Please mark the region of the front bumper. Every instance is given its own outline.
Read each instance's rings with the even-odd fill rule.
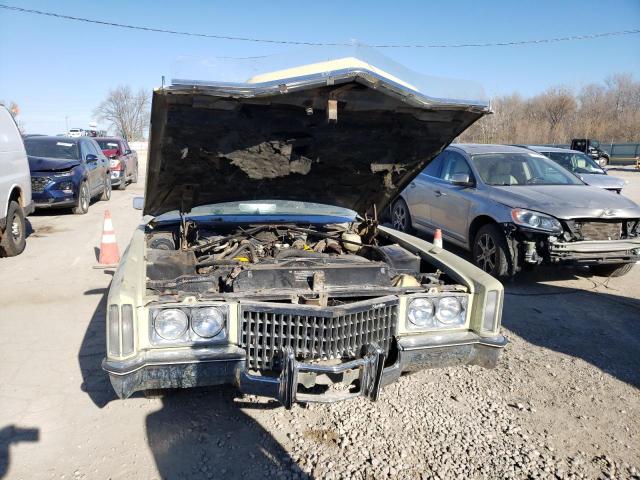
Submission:
[[[283,361],[280,375],[276,377],[264,376],[247,371],[245,351],[235,346],[217,347],[204,347],[196,349],[163,351],[159,350],[149,350],[132,359],[121,361],[103,360],[103,368],[109,375],[114,389],[120,398],[126,398],[136,391],[151,389],[178,388],[231,384],[237,386],[242,392],[277,399],[288,409],[296,402],[318,402],[329,403],[359,396],[363,396],[373,400],[377,399],[380,388],[393,382],[404,372],[461,365],[477,365],[487,368],[495,367],[501,352],[507,341],[503,336],[485,338],[469,332],[435,335],[415,335],[397,338],[393,356],[395,361],[385,367],[386,356],[374,345],[368,345],[362,358],[332,365],[298,362],[290,351],[283,352]],[[355,379],[354,388],[328,389],[320,393],[312,393],[309,388],[317,377],[323,377],[337,385],[347,386]]]
[[[125,174],[124,170],[120,171],[111,171],[111,182],[112,186],[116,186],[120,185],[124,180],[125,182]]]
[[[31,194],[35,207],[36,208],[51,208],[76,205],[76,196],[75,192],[71,193],[67,193],[61,190],[49,189],[45,189],[44,191]]]
[[[640,260],[640,238],[634,239],[616,240],[581,241],[573,242],[553,242],[549,243],[549,252],[552,263],[557,263],[561,262],[593,265],[607,263],[631,263]]]

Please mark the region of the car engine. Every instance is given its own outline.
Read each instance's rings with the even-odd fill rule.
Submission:
[[[147,289],[149,294],[177,297],[194,296],[200,299],[240,298],[326,306],[392,294],[431,291],[464,290],[412,252],[386,239],[378,233],[373,223],[365,222],[323,225],[200,225],[194,221],[186,221],[179,225],[150,227],[146,237]]]

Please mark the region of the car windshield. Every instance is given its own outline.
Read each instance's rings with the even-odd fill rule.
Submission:
[[[102,150],[117,150],[119,147],[117,142],[109,140],[96,140]]]
[[[232,217],[241,220],[245,217],[282,218],[294,217],[298,219],[302,217],[311,220],[326,218],[332,221],[340,221],[344,222],[354,220],[357,214],[353,211],[345,208],[316,203],[284,200],[256,200],[254,201],[230,202],[193,207],[187,217]],[[156,220],[170,220],[178,216],[177,210],[161,214]]]
[[[557,185],[579,185],[583,184],[577,177],[542,155],[535,153],[489,153],[472,155],[471,159],[480,176],[485,184],[496,186]]]
[[[572,152],[540,152],[542,153],[563,167],[572,172],[578,174],[605,174],[604,170],[591,158],[582,153]]]
[[[80,158],[78,146],[76,142],[68,141],[57,139],[50,139],[34,138],[25,140],[25,146],[27,154],[31,156],[43,157],[61,159],[76,160]]]

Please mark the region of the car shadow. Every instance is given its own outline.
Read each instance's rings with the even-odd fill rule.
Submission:
[[[243,411],[244,405],[236,389],[228,386],[170,391],[162,400],[162,409],[148,415],[146,420],[147,438],[161,478],[241,478],[245,479],[264,478],[292,478],[305,479],[309,478],[274,437],[252,417]],[[273,402],[254,404],[261,406],[281,408]]]
[[[110,384],[108,376],[102,369],[102,361],[106,354],[106,329],[105,325],[106,307],[108,288],[100,288],[86,291],[84,295],[100,295],[100,300],[91,318],[80,347],[78,354],[78,359],[82,377],[81,390],[87,394],[98,408],[102,408],[117,397]]]
[[[0,479],[5,477],[9,469],[10,463],[10,445],[22,442],[39,442],[39,428],[25,428],[17,427],[14,425],[8,425],[0,429]]]

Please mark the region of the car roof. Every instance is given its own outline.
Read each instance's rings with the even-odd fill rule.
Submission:
[[[91,137],[95,140],[99,140],[114,141],[119,141],[123,142],[124,141],[122,138],[118,137]]]
[[[554,147],[541,145],[522,145],[522,147],[533,150],[539,152],[554,152],[569,153],[584,153],[582,152],[565,148]]]
[[[84,138],[82,137],[72,137],[64,136],[42,135],[31,136],[25,137],[25,140],[34,141],[43,141],[48,140],[63,141],[71,143],[76,143]]]
[[[488,153],[520,153],[527,152],[526,148],[509,145],[493,144],[452,144],[447,148],[456,148],[464,152],[469,155]]]

